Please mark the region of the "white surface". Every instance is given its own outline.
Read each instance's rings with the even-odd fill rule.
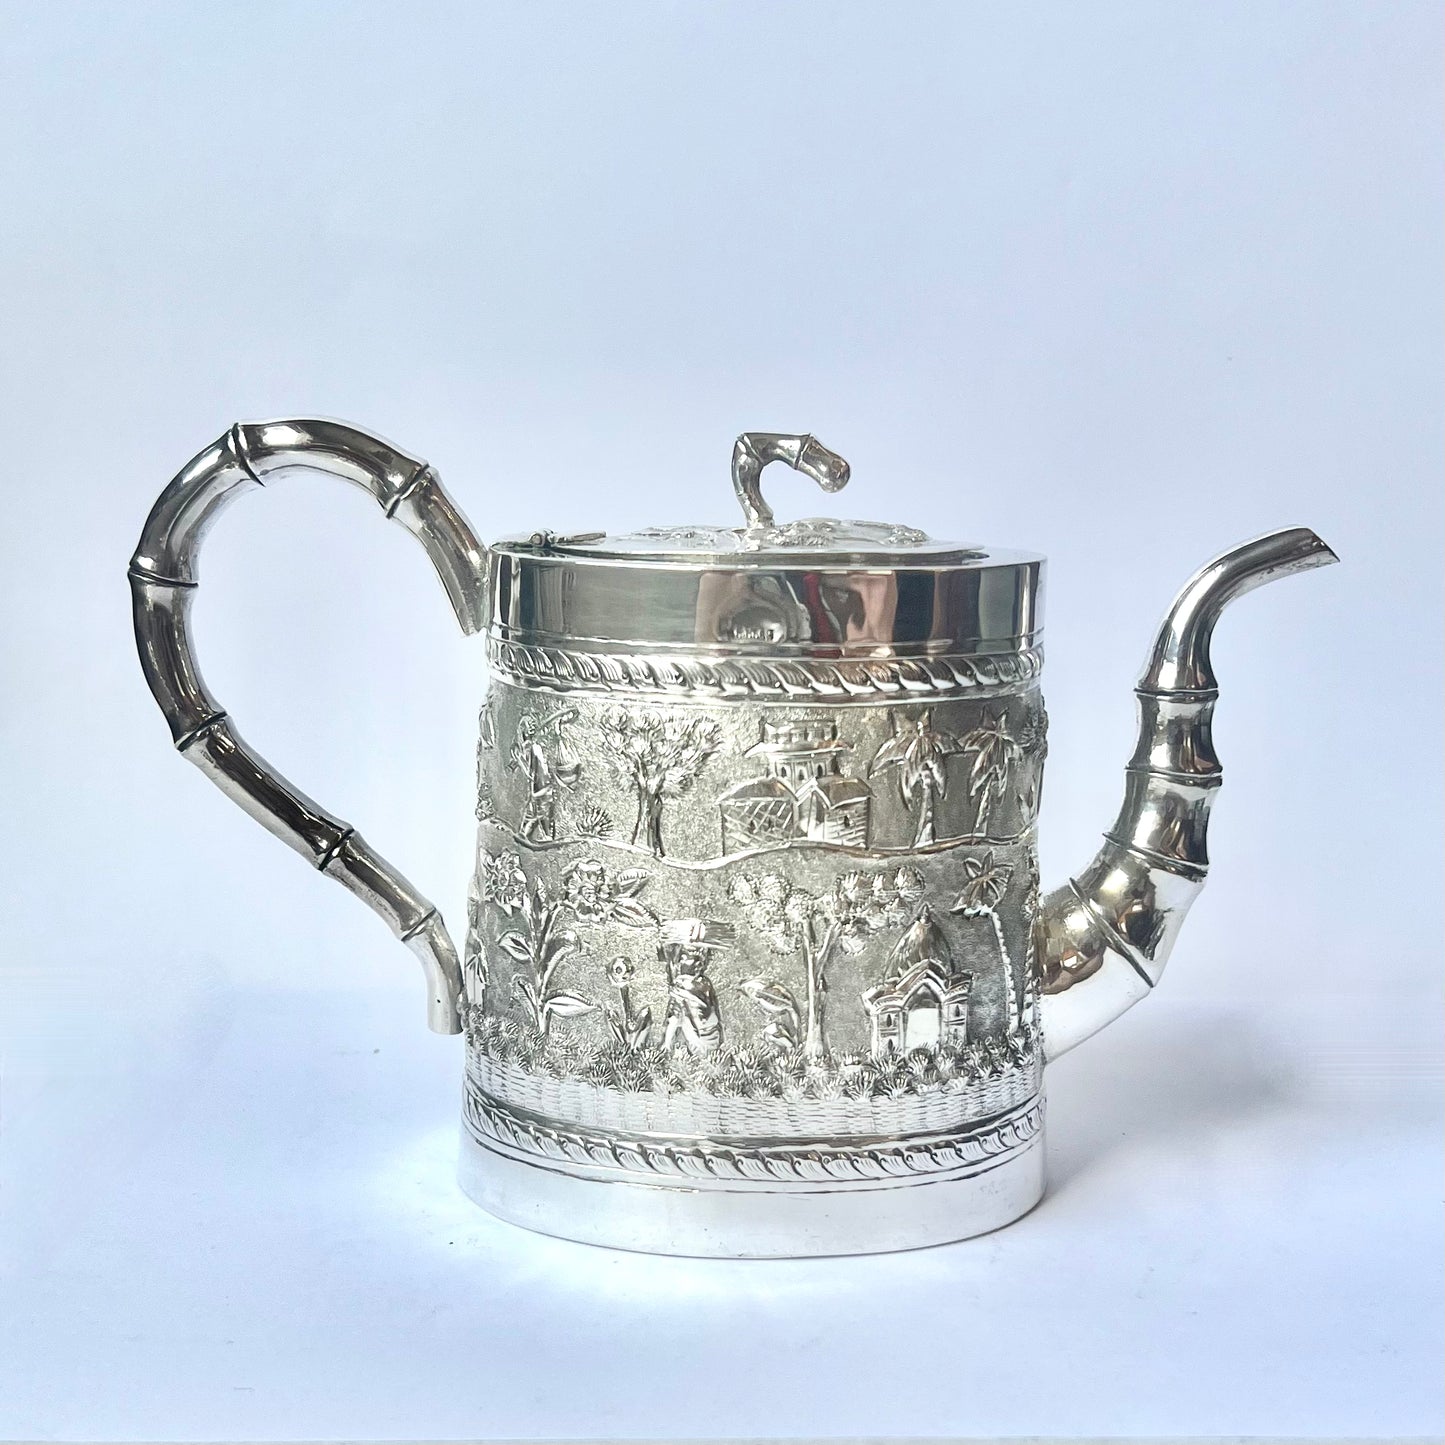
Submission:
[[[1439,17],[1435,5],[1251,4],[1228,6],[591,6],[10,4],[0,34],[0,534],[3,986],[0,1039],[0,1436],[131,1438],[638,1434],[1105,1433],[1437,1434],[1440,1428],[1441,392]],[[854,463],[845,511],[1050,553],[1046,877],[1080,865],[1113,815],[1132,726],[1130,687],[1152,626],[1188,570],[1238,539],[1296,521],[1316,526],[1345,564],[1247,597],[1220,627],[1218,743],[1228,779],[1210,842],[1217,866],[1158,996],[1059,1067],[1050,1087],[1054,1193],[1020,1226],[970,1246],[866,1261],[734,1266],[642,1260],[534,1239],[479,1217],[450,1184],[459,1050],[424,1033],[416,965],[351,898],[319,881],[172,756],[135,666],[122,571],[155,490],[233,418],[310,412],[360,421],[431,458],[484,533],[728,518],[728,447],[742,427],[811,428]],[[198,626],[209,678],[249,738],[462,917],[479,670],[413,544],[358,495],[302,480],[246,501],[207,544]],[[787,478],[769,492],[781,517],[820,509]]]

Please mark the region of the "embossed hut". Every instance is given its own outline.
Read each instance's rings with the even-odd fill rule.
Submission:
[[[763,723],[761,739],[744,756],[762,759],[765,775],[737,784],[719,798],[724,854],[787,841],[810,841],[867,847],[872,797],[868,783],[842,775],[841,759],[851,746],[838,738],[836,720],[828,718]]]
[[[972,974],[956,968],[950,946],[930,910],[924,908],[903,935],[891,955],[885,979],[863,993],[863,1002],[872,1022],[872,1052],[880,1054],[932,1047],[945,1042],[959,1044],[966,1042],[968,1005],[972,986]]]

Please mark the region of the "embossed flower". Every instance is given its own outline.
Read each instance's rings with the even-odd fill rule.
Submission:
[[[598,921],[605,917],[610,899],[609,882],[605,866],[595,859],[585,859],[572,864],[563,876],[563,897],[579,919],[585,921]]]
[[[806,547],[827,547],[835,545],[840,525],[831,519],[802,519],[768,528],[769,540],[778,545]]]
[[[598,859],[583,859],[572,864],[562,876],[563,900],[572,910],[580,922],[597,924],[613,922],[631,928],[641,929],[656,926],[658,917],[636,898],[649,884],[649,875],[641,869],[622,870],[614,879]]]
[[[1020,748],[1026,753],[1038,752],[1041,756],[1046,753],[1048,720],[1046,711],[1041,704],[1025,714],[1019,726],[1018,741]]]
[[[477,880],[478,896],[483,903],[490,903],[508,916],[524,905],[527,879],[521,868],[517,852],[506,852],[497,855],[483,854]]]
[[[635,977],[635,969],[633,964],[627,957],[620,956],[613,959],[609,967],[608,974],[609,981],[613,987],[620,989],[628,987]]]

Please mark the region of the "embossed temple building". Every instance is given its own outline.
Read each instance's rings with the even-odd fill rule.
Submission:
[[[925,908],[908,928],[893,951],[885,979],[863,993],[863,1002],[872,1022],[872,1050],[876,1054],[933,1047],[941,1043],[964,1044],[967,1040],[967,1015],[973,975],[956,967],[950,946],[929,909]]]
[[[795,840],[867,847],[872,796],[868,783],[842,775],[840,758],[852,746],[838,738],[836,721],[830,718],[762,723],[762,738],[744,756],[763,759],[765,775],[735,785],[719,798],[724,854]]]

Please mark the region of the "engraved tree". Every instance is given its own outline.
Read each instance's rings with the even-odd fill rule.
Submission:
[[[1006,714],[1001,713],[997,717],[987,718],[963,737],[960,750],[971,760],[968,777],[968,792],[976,807],[975,835],[987,839],[990,812],[1005,795],[1015,767],[1023,756],[1020,744],[1009,731]]]
[[[918,820],[914,847],[934,843],[936,836],[935,816],[938,802],[947,794],[946,760],[961,750],[955,735],[932,727],[932,709],[926,709],[917,717],[911,719],[894,714],[893,732],[874,755],[868,770],[870,778],[888,769],[897,769],[900,793],[906,807],[918,807]]]
[[[661,823],[663,801],[688,792],[702,766],[721,744],[721,734],[716,722],[706,717],[613,709],[599,718],[606,763],[635,790],[637,806],[631,841],[642,844],[657,857],[664,854]]]
[[[804,1051],[813,1057],[824,1053],[824,998],[827,988],[827,968],[838,951],[855,956],[864,950],[870,937],[885,928],[906,923],[910,907],[924,895],[924,880],[916,869],[904,866],[891,875],[853,871],[840,876],[832,889],[818,896],[796,888],[777,872],[755,877],[737,875],[729,885],[729,894],[774,952],[784,957],[802,953],[806,982]],[[786,1007],[771,1008],[770,1004],[784,1005],[792,997],[784,988],[759,982],[756,989],[744,989],[779,1023],[788,1015]]]
[[[965,883],[950,910],[966,918],[987,918],[991,923],[1004,973],[1006,997],[1006,1032],[1010,1037],[1018,1032],[1021,1019],[1021,1010],[1014,983],[1011,956],[1005,940],[998,911],[1011,877],[1012,865],[996,861],[991,850],[982,855],[966,858],[963,863]]]

